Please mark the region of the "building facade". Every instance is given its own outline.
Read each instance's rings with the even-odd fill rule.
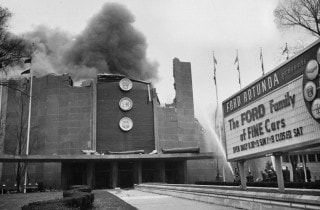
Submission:
[[[188,179],[188,171],[192,170],[192,159],[200,159],[209,158],[213,154],[162,154],[162,149],[183,148],[196,148],[200,146],[200,125],[195,121],[194,114],[191,72],[191,63],[181,62],[175,58],[173,62],[176,96],[175,103],[167,107],[161,107],[155,90],[150,83],[129,78],[119,75],[98,75],[95,79],[84,81],[80,87],[74,87],[71,78],[67,75],[58,76],[50,75],[33,79],[30,143],[29,155],[44,157],[28,164],[28,182],[32,183],[41,182],[49,188],[65,188],[70,185],[81,184],[87,184],[96,188],[132,187],[134,183],[151,182],[184,183],[193,181]],[[20,115],[16,110],[18,106],[28,111],[28,98],[13,89],[7,88],[2,91],[2,111],[5,117],[3,119],[6,126],[0,141],[3,155],[23,156],[26,150],[25,145],[27,121],[27,111]],[[17,174],[17,162],[4,162],[2,165],[1,182],[11,187],[16,182],[13,175]],[[20,152],[17,152],[17,141],[16,136],[10,134],[13,129],[22,129]],[[27,80],[11,81],[20,87],[24,87],[27,94],[30,86]],[[18,99],[24,98],[22,106],[12,99],[18,94]],[[18,119],[21,115],[23,120],[17,125]],[[83,152],[92,154],[83,156]]]

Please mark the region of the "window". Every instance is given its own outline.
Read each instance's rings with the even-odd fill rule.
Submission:
[[[291,154],[290,159],[290,163],[292,161],[298,163],[299,161],[299,156],[295,155],[292,156]]]
[[[315,154],[308,154],[308,161],[311,162],[315,162],[316,161]]]
[[[282,162],[287,163],[289,162],[289,156],[282,156]]]
[[[317,158],[317,161],[320,162],[320,154],[316,154]]]

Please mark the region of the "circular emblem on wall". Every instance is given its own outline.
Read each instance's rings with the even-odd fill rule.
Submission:
[[[315,98],[316,94],[316,86],[314,82],[310,81],[306,83],[304,87],[303,93],[305,100],[306,100],[310,102],[311,101]]]
[[[126,91],[127,91],[131,90],[133,85],[131,80],[127,78],[124,78],[120,80],[119,85],[121,89],[121,90]]]
[[[319,123],[320,123],[320,91],[317,90],[320,88],[320,86],[319,65],[320,61],[320,49],[319,47],[315,55],[313,55],[317,58],[311,58],[308,62],[305,69],[305,73],[303,75],[303,94],[306,107],[311,116]]]
[[[122,97],[124,98],[121,98],[119,102],[119,107],[120,105],[121,110],[126,111],[128,111],[132,109],[133,105],[133,103],[131,99],[127,97]]]
[[[319,64],[320,62],[320,47],[317,52],[317,60]]]
[[[119,123],[119,127],[120,125],[121,130],[126,131],[127,131],[131,130],[133,126],[133,122],[130,118],[126,117],[125,117],[121,118],[121,119]]]
[[[318,98],[314,100],[311,107],[312,112],[312,116],[316,119],[320,119],[320,98]]]
[[[307,65],[305,71],[306,77],[310,80],[312,80],[316,78],[319,72],[319,68],[318,64],[316,60],[310,60]]]

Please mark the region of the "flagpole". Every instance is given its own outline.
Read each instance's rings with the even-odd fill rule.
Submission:
[[[218,91],[216,79],[216,61],[214,53],[214,52],[213,50],[213,55],[214,71],[214,79],[216,94],[216,107],[217,113],[216,111],[215,121],[217,121],[217,116],[219,112]],[[220,139],[222,139],[221,132],[221,123],[219,117],[218,119],[218,124],[219,128],[218,126],[219,136],[219,141],[223,141]],[[225,182],[224,172],[223,174],[223,179]],[[217,122],[214,123],[217,124]]]
[[[215,79],[215,83],[216,97],[216,102],[217,114],[219,109],[218,96],[218,90],[216,80],[216,62],[214,54],[214,50],[213,52],[213,56],[214,62],[213,60],[214,65],[214,69],[215,73],[214,71],[215,76],[214,79]],[[219,127],[219,138],[221,138],[221,130],[220,119],[219,121],[219,125],[218,123]]]
[[[29,147],[30,137],[31,119],[31,114],[32,96],[33,79],[32,70],[32,59],[31,57],[30,68],[30,75],[31,79],[30,79],[29,102],[28,119],[27,135],[26,150],[26,155],[29,155]],[[27,187],[27,165],[25,167],[24,184],[24,193],[26,193]],[[28,163],[24,163],[26,164]]]

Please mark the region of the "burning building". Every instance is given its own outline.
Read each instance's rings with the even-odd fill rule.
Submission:
[[[195,181],[188,175],[194,168],[194,162],[198,159],[205,159],[212,158],[212,153],[199,153],[201,134],[201,127],[194,117],[191,71],[191,64],[187,62],[181,62],[176,57],[173,62],[176,96],[173,104],[161,107],[154,88],[151,83],[114,74],[100,74],[94,79],[84,81],[80,87],[73,87],[72,81],[68,75],[48,75],[33,79],[32,91],[31,120],[29,155],[25,155],[26,148],[24,144],[27,131],[26,127],[27,121],[28,99],[23,92],[10,88],[2,88],[1,100],[2,122],[5,126],[0,140],[2,161],[1,182],[9,186],[16,184],[17,164],[21,162],[28,162],[28,183],[43,182],[47,187],[60,188],[65,188],[70,185],[85,184],[98,188],[131,187],[134,183],[149,182],[186,183]],[[27,91],[31,85],[23,79],[10,82]],[[20,129],[21,133],[19,145],[15,131]],[[16,112],[23,107],[24,112]],[[17,103],[17,98],[22,104]]]
[[[173,104],[162,107],[151,83],[145,81],[157,81],[158,63],[149,61],[146,57],[147,42],[143,34],[134,28],[134,17],[125,6],[114,3],[106,3],[98,14],[93,16],[82,33],[74,37],[62,31],[41,26],[26,35],[27,39],[36,43],[37,49],[32,58],[33,83],[24,79],[10,81],[11,88],[1,86],[1,123],[0,150],[0,182],[9,186],[21,183],[25,168],[24,162],[27,162],[28,183],[43,182],[47,187],[64,188],[69,185],[86,184],[96,188],[132,187],[134,183],[149,182],[186,183],[195,181],[199,168],[195,167],[197,159],[212,158],[212,153],[198,153],[201,146],[201,127],[194,117],[194,111],[191,72],[191,64],[174,59],[173,64],[176,96]],[[73,81],[84,80],[81,86],[73,86]],[[29,106],[29,91],[32,83],[32,95],[31,106]],[[26,144],[27,134],[30,134],[28,150]],[[26,127],[30,124],[30,132]],[[29,123],[28,113],[31,113]]]

